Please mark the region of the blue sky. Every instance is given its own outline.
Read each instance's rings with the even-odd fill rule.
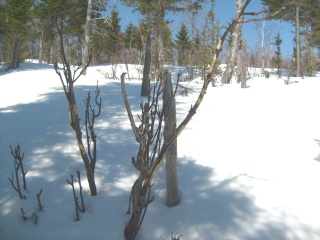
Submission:
[[[283,41],[281,47],[282,55],[286,57],[291,57],[293,50],[293,41],[294,35],[292,32],[294,31],[294,27],[291,23],[276,21],[268,21],[266,24],[266,42],[271,39],[273,41],[276,34],[280,33]],[[235,15],[235,0],[216,0],[216,4],[215,13],[221,25],[227,25]],[[256,46],[260,46],[261,39],[256,23],[248,23],[243,26],[243,36],[246,37],[248,46],[250,49],[254,50]],[[117,9],[119,10],[119,14],[121,18],[121,24],[124,29],[128,23],[132,22],[137,26],[139,19],[138,13],[132,13],[132,9],[126,7],[121,5],[120,1],[115,1],[117,4]],[[188,17],[184,14],[178,14],[167,16],[175,21],[171,25],[175,37],[175,35],[181,24],[183,21],[188,27]],[[246,11],[251,12],[258,11],[262,9],[261,1],[257,0],[252,0],[248,7]],[[199,19],[198,21],[200,26],[202,20],[205,18],[205,15],[208,10],[204,8],[199,15]]]

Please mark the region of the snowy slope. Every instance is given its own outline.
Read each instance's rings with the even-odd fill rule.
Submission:
[[[320,194],[318,190],[320,181],[320,122],[319,101],[320,77],[301,79],[296,83],[285,85],[281,79],[254,77],[248,81],[250,88],[242,89],[236,83],[209,89],[199,110],[178,140],[179,182],[182,199],[180,206],[172,208],[165,207],[165,182],[163,167],[155,177],[153,190],[156,199],[150,206],[137,239],[170,239],[172,233],[183,234],[182,240],[223,240],[227,239],[242,240],[250,239],[265,240],[320,239]],[[106,75],[111,76],[112,66],[95,66],[89,68],[87,76],[82,76],[76,84],[76,93],[80,112],[83,112],[83,102],[88,90],[94,91],[97,79],[101,88],[103,103],[102,115],[97,119],[96,130],[98,137],[98,160],[96,168],[96,177],[98,196],[90,198],[83,164],[78,152],[73,132],[68,123],[66,100],[60,82],[51,65],[27,63],[20,69],[0,75],[0,239],[9,240],[50,240],[123,239],[123,230],[129,217],[126,213],[131,186],[138,174],[131,164],[131,156],[136,155],[137,147],[124,107],[118,80],[105,79]],[[8,180],[13,170],[13,159],[10,153],[9,144],[14,147],[18,142],[21,146],[21,150],[25,153],[24,166],[28,170],[26,199],[21,201]],[[80,215],[81,221],[76,223],[72,192],[65,179],[76,173],[76,169],[80,170],[84,187],[86,212]],[[141,72],[137,66],[131,66],[130,79],[126,83],[129,99],[134,112],[139,110]],[[187,86],[193,89],[187,97],[177,96],[177,119],[181,122],[196,97],[201,85],[195,81]],[[35,212],[39,217],[37,225],[30,221],[22,222],[20,207],[29,217]],[[42,188],[43,213],[37,211],[36,193]],[[116,72],[117,76],[126,70],[124,65],[119,65]],[[176,73],[182,69],[169,69]]]

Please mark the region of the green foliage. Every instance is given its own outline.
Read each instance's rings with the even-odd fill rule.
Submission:
[[[274,19],[278,19],[287,21],[294,22],[296,17],[296,7],[299,6],[300,10],[299,15],[301,24],[308,27],[308,32],[312,35],[311,40],[311,45],[320,48],[320,24],[319,20],[320,4],[319,0],[301,0],[293,2],[288,6],[288,0],[263,0],[262,2],[263,4],[271,14],[277,11],[281,10],[278,14],[274,16]]]
[[[33,11],[32,7],[34,3],[34,0],[8,0],[0,4],[0,20],[0,53],[1,61],[12,62],[13,50],[14,44],[16,39],[19,39],[20,44],[21,48],[17,49],[20,52],[20,56],[26,57],[30,54],[31,50],[26,41],[30,41],[32,38],[32,27]],[[17,60],[17,64],[21,58],[17,55],[16,54]]]
[[[111,15],[110,20],[107,24],[106,28],[107,32],[107,38],[105,39],[107,46],[107,51],[112,54],[117,54],[120,48],[119,41],[120,43],[119,39],[121,31],[121,27],[120,23],[121,19],[119,16],[119,11],[114,7],[111,12]]]
[[[201,30],[196,32],[195,37],[193,41],[195,52],[192,60],[195,60],[191,63],[198,67],[202,72],[202,77],[204,80],[206,70],[206,66],[211,62],[215,47],[220,37],[220,31],[221,27],[218,21],[217,21],[214,9],[215,9],[215,1],[211,0],[211,6],[206,15],[204,23]],[[214,76],[218,76],[215,73]]]
[[[179,31],[176,36],[175,45],[176,48],[178,52],[178,64],[180,65],[187,64],[188,54],[191,48],[190,36],[189,35],[188,30],[185,24],[183,23],[182,23]]]
[[[280,36],[280,34],[277,34],[275,38],[275,42],[273,43],[276,47],[275,55],[272,59],[272,63],[277,69],[278,78],[279,77],[281,77],[281,71],[282,59],[281,48],[282,40]]]
[[[113,62],[118,60],[117,57],[119,57],[119,52],[121,48],[120,41],[121,31],[121,27],[120,23],[121,19],[119,16],[119,12],[114,6],[111,11],[109,19],[98,19],[93,23],[95,23],[91,39],[91,48],[94,55],[97,63],[105,61],[111,61]]]
[[[270,72],[269,71],[265,71],[262,73],[266,76],[264,77],[268,79],[270,76]]]
[[[2,14],[1,18],[5,19],[8,27],[6,30],[16,35],[20,34],[25,33],[29,30],[30,24],[29,24],[32,18],[32,7],[34,3],[34,0],[6,0],[6,2],[2,7]]]
[[[140,36],[139,35],[139,31],[138,27],[134,26],[132,22],[130,22],[127,26],[123,35],[124,35],[123,40],[124,40],[124,44],[127,49],[129,48],[142,49],[142,45]]]

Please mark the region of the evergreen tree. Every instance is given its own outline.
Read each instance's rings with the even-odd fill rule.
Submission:
[[[59,45],[57,42],[56,24],[63,27],[63,31],[65,39],[66,51],[70,63],[76,64],[80,64],[82,56],[82,50],[84,39],[84,28],[88,4],[87,0],[39,0],[35,6],[35,16],[37,19],[40,42],[43,42],[43,53],[45,61],[49,62],[57,60],[59,51]],[[57,56],[51,56],[53,52]]]
[[[126,51],[129,51],[129,62],[127,63],[137,63],[137,62],[139,59],[139,54],[140,56],[142,50],[142,46],[141,39],[139,35],[139,31],[138,27],[134,26],[132,22],[130,22],[127,26],[124,32],[123,37],[124,44]]]
[[[174,60],[173,59],[173,53],[174,43],[172,39],[172,31],[168,25],[165,25],[162,30],[163,42],[163,58],[164,62],[170,63],[172,64]]]
[[[129,48],[139,48],[140,43],[139,30],[136,26],[135,27],[131,21],[127,26],[124,32],[124,38],[123,36],[124,44],[126,49]]]
[[[305,31],[305,37],[307,37],[310,42],[310,46],[312,47],[316,47],[320,50],[320,23],[319,18],[320,6],[320,2],[317,0],[303,0],[303,1],[307,7],[303,7],[302,10],[302,14],[303,18],[302,20],[302,24],[306,26]]]
[[[121,32],[121,27],[120,23],[121,19],[119,16],[119,13],[115,6],[111,9],[110,17],[107,19],[98,19],[94,21],[93,31],[91,38],[91,45],[92,53],[94,57],[94,62],[99,63],[108,61],[109,62],[116,62],[120,60],[119,55],[120,57],[121,44],[120,46]]]
[[[150,43],[153,49],[153,55],[155,55],[150,58],[153,59],[153,68],[156,74],[158,74],[162,72],[163,65],[164,61],[164,44],[163,31],[164,27],[169,23],[165,18],[168,12],[175,12],[183,10],[178,4],[182,0],[121,0],[124,4],[134,9],[134,11],[138,11],[144,16],[144,20],[147,26],[148,32],[147,36],[150,36]],[[144,81],[149,81],[150,69],[145,69],[144,72],[141,94],[143,96],[147,96],[148,92],[146,87],[149,84]],[[143,67],[145,68],[152,65],[145,62]],[[145,51],[152,49],[146,46],[145,46]],[[151,55],[151,51],[150,53],[145,53],[145,57]]]
[[[182,23],[179,31],[177,35],[176,34],[175,46],[178,52],[178,64],[180,65],[187,64],[188,62],[188,56],[190,49],[191,45],[190,38],[187,27],[186,26],[184,23]]]
[[[305,37],[312,34],[314,41],[310,41],[311,46],[315,46],[320,45],[320,36],[319,32],[320,26],[319,20],[320,2],[317,0],[301,0],[297,1],[277,0],[263,0],[263,3],[267,8],[270,13],[278,12],[278,14],[274,16],[275,19],[279,19],[287,21],[294,23],[296,28],[295,33],[296,37],[295,41],[296,45],[296,67],[297,71],[297,76],[300,77],[301,67],[301,43],[300,39],[301,31],[301,26],[306,26],[309,31]],[[278,10],[281,9],[281,11]]]
[[[1,12],[0,31],[2,32],[0,41],[1,49],[5,54],[3,55],[4,61],[11,62],[10,68],[15,68],[19,67],[20,58],[28,58],[29,50],[31,49],[26,46],[30,46],[29,42],[31,38],[31,22],[33,15],[33,8],[34,0],[6,0],[4,4],[1,4],[0,10]],[[21,48],[24,51],[20,51]]]
[[[273,66],[275,66],[277,69],[277,74],[280,79],[282,72],[281,70],[282,66],[282,59],[281,48],[282,40],[280,36],[280,34],[277,34],[275,38],[275,42],[273,43],[276,47],[275,55],[272,60]]]
[[[121,27],[120,23],[121,19],[119,16],[119,13],[115,6],[114,6],[111,12],[110,22],[108,23],[107,24],[107,29],[106,27],[107,33],[107,37],[104,41],[106,42],[107,51],[111,56],[111,61],[118,61],[117,56],[119,56],[119,52],[121,48],[120,43]]]

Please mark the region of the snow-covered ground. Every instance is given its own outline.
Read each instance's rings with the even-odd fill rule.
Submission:
[[[182,235],[181,240],[244,240],[248,239],[267,240],[307,240],[320,239],[320,110],[320,77],[300,79],[297,83],[285,85],[283,79],[255,77],[248,81],[249,88],[241,89],[238,84],[210,87],[199,110],[178,140],[179,182],[182,200],[179,206],[168,208],[165,204],[165,177],[164,166],[155,176],[153,191],[156,199],[149,207],[137,240],[169,240],[172,234]],[[20,69],[0,74],[0,240],[75,240],[100,239],[117,240],[123,239],[123,231],[129,217],[126,213],[131,187],[138,174],[131,164],[131,158],[138,150],[125,110],[118,80],[107,79],[103,76],[112,76],[112,66],[94,66],[89,68],[87,76],[82,76],[76,84],[76,93],[80,112],[83,112],[83,102],[88,90],[94,90],[98,79],[103,100],[102,112],[96,123],[96,132],[98,136],[98,159],[96,170],[97,196],[90,197],[83,164],[78,152],[73,132],[68,123],[67,104],[59,79],[51,65],[26,63]],[[9,145],[14,147],[19,142],[24,155],[28,191],[24,193],[28,199],[21,201],[8,180],[14,170]],[[76,222],[72,191],[65,179],[70,179],[70,174],[76,174],[76,169],[80,169],[85,193],[84,200],[87,211],[80,215],[81,221]],[[129,99],[134,112],[139,110],[141,81],[134,79],[142,73],[139,67],[131,66],[130,79],[126,83]],[[187,97],[177,96],[177,119],[181,122],[196,98],[201,86],[199,79],[187,85],[192,89]],[[36,194],[42,187],[43,191],[41,198],[44,209],[43,213],[37,210]],[[36,213],[39,222],[35,225],[32,220],[22,221],[21,207],[28,217]],[[119,65],[116,72],[118,77],[126,70],[124,65]]]

